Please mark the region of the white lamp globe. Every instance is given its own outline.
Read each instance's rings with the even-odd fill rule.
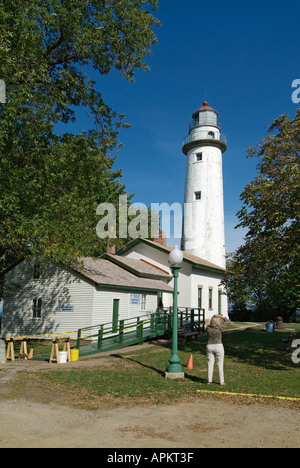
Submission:
[[[173,249],[169,255],[169,261],[170,265],[180,265],[183,261],[183,252],[180,250],[179,250],[178,246],[174,246],[176,247]]]

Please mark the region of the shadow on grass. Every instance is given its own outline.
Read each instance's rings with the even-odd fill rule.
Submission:
[[[231,331],[223,333],[223,340],[226,356],[234,360],[267,369],[276,370],[284,370],[296,368],[291,359],[291,352],[281,348],[281,340],[289,338],[289,332],[283,332],[267,333],[262,330],[247,329],[242,331]],[[190,341],[183,346],[180,346],[180,350],[190,353],[197,353],[205,354],[206,343],[206,339],[204,338],[197,342]]]
[[[194,375],[190,375],[186,373],[185,374],[185,379],[190,381],[194,383],[201,384],[207,384],[207,379],[202,378]]]
[[[150,369],[158,373],[159,375],[164,376],[165,374],[166,373],[160,370],[160,369],[144,363],[136,359],[131,358],[120,354],[112,354],[111,356],[119,359],[131,362],[133,362],[140,365],[142,367]]]
[[[163,371],[158,367],[159,366],[155,367],[152,365],[144,363],[146,362],[141,362],[141,360],[135,359],[118,354],[113,354],[112,357],[123,360],[135,363],[141,366],[141,367],[149,369],[154,371],[162,377],[165,378],[165,371]],[[186,373],[186,366],[182,366],[183,370],[185,374],[185,379],[198,384],[203,384],[207,383],[207,380],[197,376]]]

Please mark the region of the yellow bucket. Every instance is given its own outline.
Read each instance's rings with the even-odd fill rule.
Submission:
[[[75,349],[74,349],[70,351],[71,356],[71,360],[72,362],[74,361],[78,361],[79,357],[79,350]]]

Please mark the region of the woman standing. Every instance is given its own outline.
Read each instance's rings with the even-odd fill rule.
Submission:
[[[226,385],[224,379],[224,355],[225,357],[224,347],[222,341],[222,332],[223,328],[227,326],[230,322],[228,319],[220,315],[214,315],[211,320],[210,324],[206,330],[208,337],[207,350],[208,372],[208,384],[211,384],[212,382],[215,360],[216,358],[219,373],[220,385]]]

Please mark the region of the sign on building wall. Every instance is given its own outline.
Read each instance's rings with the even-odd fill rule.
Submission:
[[[61,308],[60,306],[60,311],[63,312],[73,312],[74,310],[74,306],[62,306]]]
[[[133,304],[137,305],[141,304],[141,295],[139,294],[131,294],[130,299],[130,304]]]

